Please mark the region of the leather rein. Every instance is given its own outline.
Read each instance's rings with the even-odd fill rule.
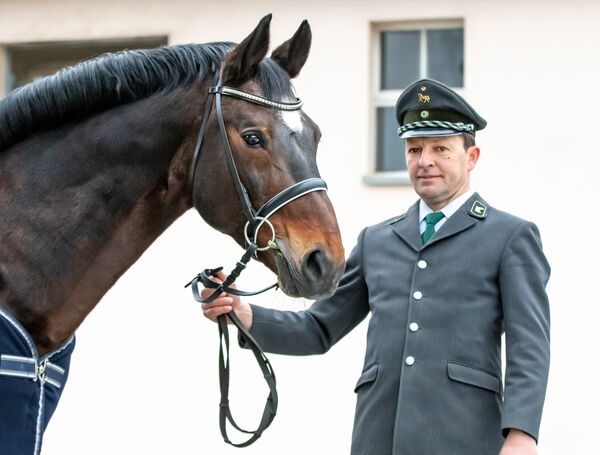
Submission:
[[[221,396],[219,421],[221,433],[226,443],[236,447],[245,447],[257,440],[274,419],[278,403],[275,375],[272,366],[259,345],[233,311],[217,317],[220,341],[219,352],[219,375]],[[221,96],[229,96],[273,109],[285,111],[293,111],[301,109],[303,102],[299,99],[292,103],[278,102],[234,88],[220,85],[218,70],[213,85],[209,90],[202,121],[192,160],[189,182],[194,207],[196,203],[193,189],[200,149],[207,126],[214,98],[221,140],[225,153],[228,168],[247,221],[243,231],[248,246],[242,257],[222,284],[211,279],[222,267],[204,270],[191,280],[185,287],[191,286],[194,299],[201,303],[209,303],[216,299],[222,292],[240,296],[255,295],[277,287],[277,283],[255,292],[244,292],[231,287],[251,259],[260,251],[271,249],[279,249],[275,240],[275,230],[268,218],[283,206],[304,195],[316,191],[327,191],[327,184],[320,178],[310,178],[299,182],[283,190],[272,198],[256,211],[252,208],[247,191],[240,178],[228,138],[221,106]],[[251,349],[263,374],[269,389],[269,393],[258,428],[253,431],[247,431],[238,426],[231,413],[228,400],[230,371],[229,358],[229,335],[227,323],[228,316],[238,330],[240,340]],[[253,435],[243,443],[234,443],[228,438],[226,426],[227,421],[240,432]],[[259,229],[265,224],[270,227],[272,237],[264,248],[257,245]],[[207,299],[202,299],[198,287],[200,281],[204,287],[215,289]]]

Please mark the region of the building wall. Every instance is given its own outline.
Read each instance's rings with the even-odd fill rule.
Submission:
[[[409,186],[366,186],[361,180],[369,171],[371,108],[370,102],[371,24],[375,22],[463,18],[465,29],[465,96],[490,123],[477,137],[483,154],[473,176],[473,185],[492,205],[537,222],[553,272],[548,288],[553,314],[551,375],[540,437],[540,454],[591,453],[598,447],[595,437],[600,378],[594,334],[600,314],[595,283],[600,249],[595,231],[600,220],[594,206],[598,196],[596,170],[600,162],[596,148],[600,98],[597,82],[600,60],[594,43],[600,42],[600,3],[591,0],[547,1],[394,1],[306,0],[302,2],[259,0],[252,2],[226,0],[211,2],[183,0],[28,1],[4,0],[0,3],[0,45],[28,42],[167,36],[170,44],[244,39],[264,14],[273,12],[272,46],[289,39],[303,18],[308,18],[314,34],[311,55],[295,85],[308,113],[325,133],[319,149],[319,169],[328,183],[348,253],[362,227],[404,212],[417,197]],[[201,269],[222,264],[231,268],[241,252],[231,240],[208,228],[192,210],[175,223],[120,280],[81,326],[68,387],[45,436],[45,454],[156,453],[234,453],[218,435],[217,334],[215,325],[207,321],[183,284]],[[259,442],[244,451],[249,454],[348,454],[354,406],[353,386],[362,369],[366,328],[364,323],[324,356],[301,358],[271,356],[278,379],[280,406],[276,421]],[[233,352],[233,410],[249,428],[257,424],[267,392],[248,353]],[[240,281],[239,288],[253,288],[273,281],[272,275],[256,263]],[[302,309],[311,302],[293,301],[275,293],[251,301],[276,308]],[[0,92],[6,82],[3,52],[0,46]]]

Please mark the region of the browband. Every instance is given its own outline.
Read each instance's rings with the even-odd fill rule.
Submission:
[[[292,103],[280,102],[273,101],[263,97],[245,92],[228,86],[217,85],[209,88],[209,93],[219,93],[223,95],[235,97],[248,101],[252,103],[287,111],[299,110],[303,106],[303,101],[297,97],[297,101]]]

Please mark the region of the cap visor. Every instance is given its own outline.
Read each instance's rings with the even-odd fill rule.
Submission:
[[[433,137],[454,136],[462,134],[462,132],[451,129],[435,128],[418,128],[416,129],[407,131],[401,134],[399,138],[406,139],[404,138],[427,137]]]

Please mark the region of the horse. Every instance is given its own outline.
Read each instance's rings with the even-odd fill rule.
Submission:
[[[4,403],[0,423],[0,450],[4,453],[39,453],[43,434],[67,379],[75,331],[101,298],[167,227],[188,210],[194,207],[208,224],[245,247],[247,235],[245,211],[226,163],[226,149],[219,137],[218,117],[207,105],[213,101],[207,94],[217,78],[220,84],[261,99],[276,100],[275,105],[296,102],[290,79],[297,76],[308,57],[312,31],[305,20],[293,36],[267,56],[271,15],[267,15],[241,43],[220,42],[180,45],[107,54],[65,69],[11,92],[0,104],[0,335],[0,402]],[[284,111],[230,96],[221,105],[226,137],[249,203],[256,209],[299,181],[320,178],[316,162],[316,152],[321,134],[318,126],[301,110]],[[271,215],[268,227],[255,232],[256,244],[271,246],[255,251],[255,257],[277,275],[279,286],[285,294],[315,299],[333,294],[345,266],[343,246],[333,207],[325,191],[312,191],[298,197]],[[33,403],[36,412],[19,412]],[[197,138],[201,124],[204,131],[201,145]]]

